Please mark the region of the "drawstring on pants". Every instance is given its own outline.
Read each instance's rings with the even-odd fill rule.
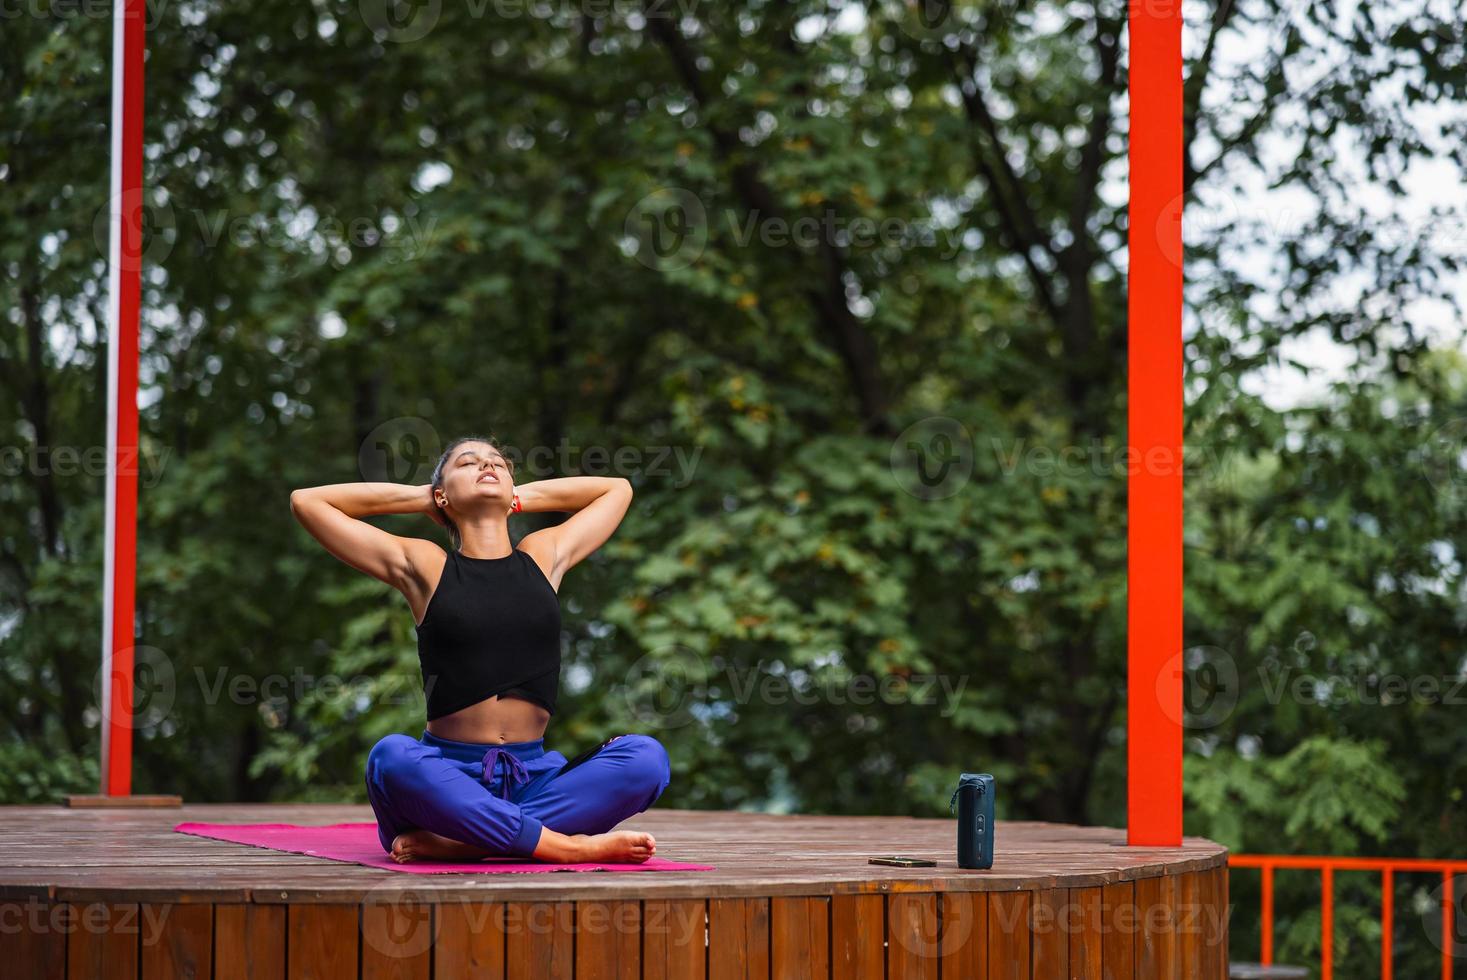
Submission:
[[[526,783],[529,778],[527,770],[519,758],[512,753],[497,746],[489,749],[483,757],[483,782],[491,786],[501,759],[507,763],[505,776],[500,794],[503,799],[510,800],[512,789]]]

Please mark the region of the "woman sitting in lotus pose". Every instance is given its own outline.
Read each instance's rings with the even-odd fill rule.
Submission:
[[[560,666],[559,586],[565,573],[610,538],[633,498],[630,484],[622,478],[570,477],[513,485],[513,466],[491,439],[467,436],[453,441],[440,457],[428,486],[354,482],[296,490],[291,494],[291,512],[338,559],[401,590],[414,616],[428,709],[422,738],[392,733],[375,744],[366,762],[366,784],[383,848],[396,860],[469,860],[489,856],[523,856],[551,862],[645,862],[656,850],[652,834],[611,829],[656,801],[670,782],[668,755],[656,739],[640,734],[617,735],[572,761],[544,747],[544,734],[556,704]],[[360,518],[389,513],[424,513],[449,529],[452,550],[423,539],[393,535]],[[510,514],[522,511],[564,511],[572,514],[563,523],[527,534],[515,548],[507,526]]]

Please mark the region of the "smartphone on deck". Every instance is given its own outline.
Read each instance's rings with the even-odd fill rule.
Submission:
[[[895,856],[882,856],[868,859],[870,864],[898,867],[936,867],[936,861],[918,858]]]

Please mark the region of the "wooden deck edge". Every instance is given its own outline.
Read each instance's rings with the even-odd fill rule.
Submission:
[[[1105,873],[1019,875],[972,872],[941,877],[835,880],[819,879],[709,883],[692,878],[670,881],[657,872],[658,881],[638,881],[634,892],[627,892],[624,880],[614,893],[597,884],[566,882],[558,875],[554,883],[505,883],[458,875],[424,876],[394,872],[368,883],[315,887],[167,886],[87,884],[15,884],[0,886],[0,901],[33,898],[57,902],[163,902],[183,904],[235,903],[276,904],[358,904],[386,894],[411,892],[418,900],[431,904],[506,901],[604,901],[616,899],[652,900],[708,898],[803,897],[932,893],[988,893],[1039,892],[1062,888],[1092,888],[1184,875],[1228,866],[1225,853],[1214,859],[1196,859],[1183,865],[1156,865]]]
[[[162,807],[173,808],[182,807],[182,796],[165,794],[120,796],[93,794],[74,794],[66,796],[60,801],[60,805],[67,808],[155,808]]]

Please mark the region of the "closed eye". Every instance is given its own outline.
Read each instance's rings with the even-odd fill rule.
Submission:
[[[461,466],[479,463],[480,459],[474,451],[466,451],[458,457],[457,465]],[[489,457],[490,466],[512,473],[513,468],[504,457],[500,456]]]

